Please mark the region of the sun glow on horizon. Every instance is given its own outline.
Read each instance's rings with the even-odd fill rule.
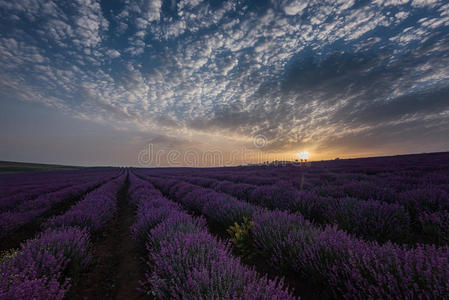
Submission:
[[[305,151],[301,151],[303,152],[298,153],[298,158],[299,156],[300,160],[307,160],[309,157],[309,152]]]

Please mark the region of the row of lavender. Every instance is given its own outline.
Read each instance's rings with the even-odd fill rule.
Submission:
[[[313,165],[309,168],[285,167],[276,169],[272,168],[255,168],[251,171],[241,171],[237,168],[232,169],[233,171],[221,171],[217,169],[210,170],[204,169],[173,169],[158,170],[158,175],[195,176],[211,178],[221,181],[229,181],[235,183],[244,183],[254,185],[281,185],[293,189],[298,187],[302,173],[305,174],[305,184],[303,189],[316,192],[319,196],[330,196],[338,198],[345,197],[351,197],[363,200],[377,200],[392,203],[403,204],[409,206],[413,209],[415,205],[421,206],[430,211],[434,212],[448,207],[446,199],[449,191],[449,170],[423,170],[412,176],[409,171],[387,172],[369,176],[365,174],[343,172],[339,173],[322,165]],[[427,197],[432,201],[423,201]],[[412,194],[412,199],[408,201]]]
[[[20,183],[17,183],[19,191],[0,198],[0,211],[6,211],[15,210],[18,206],[45,194],[61,190],[71,186],[77,185],[104,177],[108,177],[119,174],[118,173],[117,169],[111,169],[97,170],[93,170],[71,171],[71,173],[65,172],[61,174],[63,172],[53,172],[56,174],[52,174],[49,172],[37,172],[36,177],[37,177],[36,184],[20,186]],[[0,188],[0,192],[2,192],[6,187],[2,185]],[[17,180],[9,180],[6,182],[15,181]]]
[[[394,172],[387,169],[382,173],[377,173],[370,175],[363,173],[351,173],[352,169],[346,170],[328,167],[322,163],[314,163],[307,167],[301,167],[293,165],[282,167],[254,167],[250,169],[246,168],[206,169],[160,169],[158,175],[176,175],[181,176],[190,175],[210,178],[237,183],[246,183],[254,185],[273,185],[281,183],[295,187],[299,186],[301,174],[305,174],[304,190],[315,190],[319,195],[342,197],[347,196],[366,200],[371,199],[380,200],[391,203],[398,202],[397,197],[403,192],[428,188],[433,188],[445,193],[449,192],[449,167],[441,169],[439,165],[418,170],[411,169],[400,169]],[[370,169],[368,164],[366,171]]]
[[[5,237],[19,227],[32,221],[46,212],[51,210],[56,205],[62,204],[70,199],[78,198],[90,190],[103,183],[110,180],[118,175],[117,170],[113,171],[101,172],[96,172],[87,178],[83,177],[73,180],[71,185],[54,192],[43,194],[33,199],[30,199],[19,204],[5,211],[0,212],[0,238]],[[47,185],[52,186],[51,181]]]
[[[60,180],[64,181],[73,177],[87,172],[80,172],[76,170],[72,170],[68,171],[36,172],[4,174],[0,174],[0,199],[6,196],[13,195],[11,194],[21,193],[25,190],[31,189],[44,185],[48,182],[48,178],[58,181]]]
[[[146,279],[142,282],[143,290],[157,299],[291,299],[295,298],[286,290],[282,287],[282,283],[262,277],[252,270],[242,265],[239,259],[232,256],[229,245],[218,240],[208,233],[205,220],[201,217],[195,218],[189,215],[182,210],[181,206],[170,201],[165,198],[147,182],[144,182],[131,174],[129,193],[132,201],[137,207],[137,219],[133,229],[133,236],[146,251],[147,263],[149,267],[146,273]]]
[[[64,182],[73,178],[78,178],[87,177],[96,173],[102,173],[115,170],[113,168],[85,168],[77,170],[46,171],[10,173],[0,174],[0,199],[7,196],[24,192],[47,184],[49,180],[57,182]]]
[[[0,193],[0,211],[7,211],[27,201],[35,198],[43,194],[53,192],[77,184],[90,181],[90,180],[108,173],[114,173],[117,171],[105,169],[85,169],[87,170],[71,171],[39,172],[33,173],[33,177],[29,174],[25,177],[25,181],[15,174],[7,176],[5,175],[1,176]]]
[[[75,276],[82,270],[87,267],[91,259],[90,250],[91,245],[90,236],[93,232],[101,230],[105,223],[112,217],[116,210],[116,196],[127,175],[123,172],[119,177],[105,184],[89,193],[79,202],[64,214],[51,219],[43,225],[44,231],[31,240],[24,242],[18,250],[13,250],[8,254],[2,257],[0,263],[0,299],[62,299],[71,286],[70,277]]]
[[[438,248],[432,245],[419,245],[412,249],[388,243],[381,245],[375,242],[369,242],[352,237],[333,226],[317,227],[305,220],[301,215],[278,211],[267,211],[246,202],[242,202],[228,195],[177,180],[170,180],[153,177],[147,177],[152,183],[172,199],[176,200],[189,210],[205,216],[209,223],[218,228],[227,229],[232,233],[235,244],[247,253],[266,258],[272,267],[284,274],[295,274],[317,285],[322,285],[332,291],[335,296],[350,299],[383,299],[412,299],[416,298],[439,299],[446,297],[449,293],[449,247]],[[138,174],[150,173],[142,171]]]
[[[247,183],[257,185],[269,185],[276,184],[280,181],[286,182],[294,186],[299,186],[301,174],[305,172],[305,189],[322,189],[324,193],[332,193],[337,196],[348,196],[367,200],[371,198],[378,200],[384,200],[391,203],[395,201],[396,192],[399,192],[428,187],[438,188],[444,191],[449,192],[449,153],[439,153],[441,154],[419,155],[334,161],[320,162],[314,162],[305,167],[292,164],[281,167],[245,167],[198,169],[161,169],[159,175],[194,175],[240,183]]]
[[[381,242],[390,241],[401,243],[431,243],[442,245],[449,243],[449,191],[449,172],[445,166],[449,164],[449,155],[429,155],[432,160],[421,159],[421,165],[407,164],[403,157],[395,166],[393,158],[373,159],[374,163],[382,165],[384,172],[380,172],[381,168],[377,166],[375,173],[366,161],[363,169],[357,159],[353,163],[337,162],[320,163],[304,169],[306,181],[310,180],[304,191],[299,191],[295,186],[302,171],[297,167],[261,168],[237,168],[220,170],[216,169],[174,169],[158,170],[158,176],[179,176],[187,178],[190,182],[231,194],[236,197],[272,209],[281,209],[300,212],[307,218],[321,224],[337,224],[341,228],[360,237]],[[363,171],[376,175],[370,176],[360,172]],[[381,164],[384,159],[389,165]],[[411,163],[416,163],[416,159],[411,159]],[[344,166],[338,168],[339,163]],[[360,173],[353,173],[356,169]],[[394,168],[399,168],[393,173]],[[332,171],[342,172],[337,174]]]
[[[214,168],[206,169],[184,168],[159,169],[159,175],[189,175],[202,176],[239,183],[247,183],[257,185],[269,185],[276,184],[280,181],[286,182],[298,188],[301,174],[305,172],[304,189],[313,189],[324,186],[330,186],[331,190],[344,184],[349,185],[341,192],[346,196],[356,196],[347,193],[360,193],[360,196],[370,198],[374,195],[378,200],[394,201],[394,191],[403,191],[430,186],[449,191],[449,153],[421,155],[380,158],[315,162],[305,165],[293,164],[277,167],[271,166],[251,167]],[[353,183],[363,184],[362,189],[357,186],[351,187]]]
[[[449,244],[449,213],[445,210],[430,212],[424,208],[411,210],[410,207],[395,203],[388,203],[377,200],[361,200],[349,197],[323,197],[312,191],[299,191],[282,185],[256,186],[248,184],[234,183],[227,181],[220,181],[209,178],[199,177],[181,177],[185,181],[231,195],[245,201],[271,209],[287,210],[291,212],[299,212],[306,218],[318,224],[337,224],[339,228],[364,239],[377,241],[383,243],[388,241],[411,244],[422,243]],[[408,202],[416,198],[409,197]]]
[[[310,184],[313,185],[316,183],[341,181],[337,183],[343,183],[349,181],[369,181],[386,184],[391,183],[394,185],[402,184],[404,188],[408,189],[423,184],[443,184],[447,185],[449,180],[449,152],[420,155],[408,155],[388,157],[382,157],[362,159],[351,159],[309,163],[306,168],[297,168],[304,164],[290,164],[278,166],[218,168],[204,169],[192,169],[188,170],[198,172],[204,175],[215,175],[219,179],[224,179],[217,176],[232,176],[233,181],[245,182],[260,185],[273,184],[281,179],[288,181],[293,178],[297,181],[301,169],[309,170]]]

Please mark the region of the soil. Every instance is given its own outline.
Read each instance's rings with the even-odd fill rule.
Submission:
[[[101,234],[93,238],[94,242],[93,249],[93,262],[88,270],[83,273],[67,295],[66,299],[142,299],[147,298],[138,289],[140,280],[144,278],[143,271],[143,264],[140,259],[140,254],[138,250],[136,242],[132,239],[130,229],[135,220],[135,209],[129,202],[127,196],[129,184],[128,179],[118,194],[118,207],[117,212]]]

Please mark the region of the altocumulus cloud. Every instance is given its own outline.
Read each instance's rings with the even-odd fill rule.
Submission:
[[[416,139],[415,146],[423,142],[448,147],[440,142],[449,125],[449,4],[442,0],[382,0],[370,1],[340,0],[324,1],[278,0],[265,1],[147,0],[98,1],[94,0],[59,1],[30,0],[0,1],[0,93],[19,100],[39,102],[78,117],[113,124],[127,124],[140,131],[149,130],[170,140],[183,137],[225,136],[239,143],[250,140],[251,136],[262,134],[268,138],[267,149],[290,151],[306,146],[324,152],[352,151],[362,153],[374,148],[402,151],[401,143],[410,148],[410,139]]]

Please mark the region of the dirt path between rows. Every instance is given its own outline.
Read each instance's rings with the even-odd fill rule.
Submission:
[[[78,281],[73,287],[67,296],[67,299],[144,299],[142,293],[137,290],[139,283],[144,277],[142,270],[140,256],[136,244],[132,239],[130,233],[130,228],[135,220],[135,212],[133,206],[128,202],[127,195],[129,184],[128,179],[118,194],[118,209],[116,214],[107,226],[105,230],[101,235],[94,238],[93,257],[93,261],[91,267],[86,272],[82,274]]]

